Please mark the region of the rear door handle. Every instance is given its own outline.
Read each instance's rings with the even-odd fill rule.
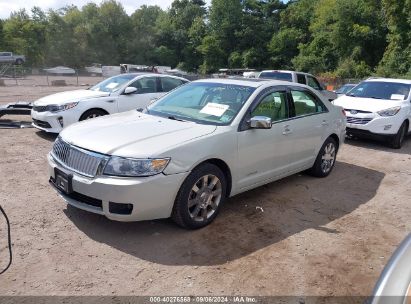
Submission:
[[[287,126],[284,126],[284,131],[281,133],[284,135],[288,135],[292,133],[292,130],[291,130],[289,125],[285,125]]]
[[[327,120],[323,120],[321,124],[323,126],[328,126],[329,124]]]

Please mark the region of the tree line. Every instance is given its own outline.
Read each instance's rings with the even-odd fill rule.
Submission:
[[[100,4],[88,3],[82,7],[70,6],[55,10],[44,11],[35,6],[29,11],[22,9],[13,13],[6,19],[0,21],[0,50],[26,55],[28,65],[35,67],[61,65],[79,68],[95,63],[106,65],[116,65],[124,63],[173,66],[189,72],[212,73],[221,68],[290,69],[345,78],[362,78],[370,75],[411,77],[411,0],[297,0],[291,1],[269,0],[213,0],[208,8],[203,0],[174,0],[169,9],[163,10],[157,6],[142,6],[128,16],[120,2],[106,0]]]

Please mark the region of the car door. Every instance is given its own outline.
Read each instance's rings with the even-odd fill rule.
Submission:
[[[289,122],[289,132],[288,136],[292,143],[292,147],[289,152],[290,166],[290,171],[298,171],[312,165],[327,133],[331,122],[330,119],[328,109],[317,95],[308,89],[301,87],[291,87],[289,92],[291,101],[290,108],[290,115],[292,118]]]
[[[120,94],[117,100],[118,106],[118,111],[122,112],[134,109],[144,108],[153,100],[157,98],[163,94],[160,91],[157,77],[153,76],[146,76],[138,79],[127,86],[132,87],[136,87],[137,91],[130,94]]]
[[[249,188],[257,184],[261,184],[284,174],[288,169],[289,159],[289,155],[292,145],[287,134],[287,130],[289,114],[289,102],[286,87],[278,87],[267,90],[261,94],[252,105],[240,126],[238,134],[238,168],[239,170],[238,187],[243,190]],[[250,118],[256,116],[264,116],[272,119],[272,129],[251,129],[247,122]]]

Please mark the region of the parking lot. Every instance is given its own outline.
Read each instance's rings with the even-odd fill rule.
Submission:
[[[231,198],[225,205],[215,222],[202,230],[188,231],[181,229],[169,220],[129,223],[112,222],[103,217],[68,207],[48,184],[46,157],[56,137],[33,129],[0,129],[0,178],[0,202],[11,220],[14,258],[11,268],[0,279],[0,294],[5,295],[249,295],[261,296],[286,295],[324,296],[369,295],[382,269],[397,246],[411,229],[411,138],[408,138],[401,150],[393,150],[383,144],[366,140],[348,140],[340,151],[335,169],[327,179],[317,179],[304,174],[295,175]],[[0,103],[35,99],[55,92],[76,88],[23,85],[0,87]],[[0,216],[0,269],[7,259],[5,222]],[[94,79],[82,79],[81,83],[90,83]]]

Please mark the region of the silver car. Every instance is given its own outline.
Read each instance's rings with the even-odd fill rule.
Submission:
[[[50,182],[70,205],[120,221],[133,221],[172,217],[181,226],[193,229],[207,225],[216,217],[221,206],[226,198],[305,170],[315,176],[322,177],[329,175],[334,166],[338,149],[342,145],[345,132],[345,118],[343,109],[335,106],[308,86],[281,81],[255,80],[214,79],[196,81],[180,87],[150,105],[142,112],[135,110],[78,123],[64,129],[56,141],[48,157]]]
[[[411,304],[411,235],[410,233],[400,245],[394,253],[385,267],[374,289],[372,297],[368,300],[367,304]]]

